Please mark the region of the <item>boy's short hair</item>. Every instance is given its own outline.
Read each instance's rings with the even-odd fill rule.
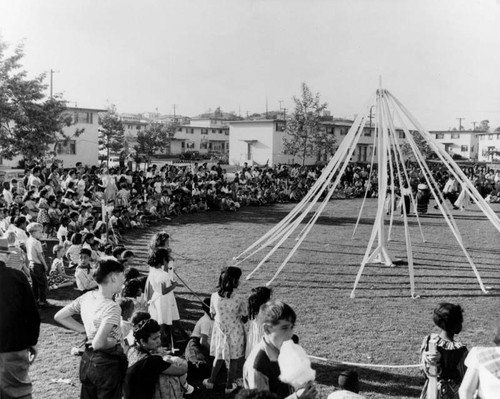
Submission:
[[[80,251],[80,255],[89,255],[87,256],[91,257],[92,253],[90,249],[86,248],[81,248]]]
[[[34,222],[30,223],[29,223],[26,229],[27,232],[31,234],[32,233],[38,231],[42,231],[43,229],[43,228],[42,224]]]
[[[134,304],[134,303],[132,299],[128,298],[119,298],[117,301],[117,302],[121,309],[122,314],[127,310],[132,310],[133,312]]]
[[[99,284],[103,283],[109,274],[114,273],[124,273],[124,266],[119,262],[112,258],[108,257],[106,258],[102,258],[98,263],[98,265],[94,273],[94,277],[95,281]]]
[[[57,254],[61,249],[63,249],[63,246],[59,244],[58,244],[54,245],[54,246],[52,250],[52,252],[54,255],[58,255]]]
[[[289,321],[294,325],[296,321],[296,314],[292,308],[287,304],[279,300],[273,300],[267,302],[260,307],[259,315],[258,318],[261,325],[265,324],[270,324],[274,325],[278,324],[280,320],[285,320]]]
[[[120,255],[122,259],[124,259],[128,258],[133,257],[135,256],[133,252],[134,251],[129,250],[125,250],[120,254],[122,255]]]

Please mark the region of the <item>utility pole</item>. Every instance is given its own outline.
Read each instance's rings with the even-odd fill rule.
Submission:
[[[473,125],[473,129],[475,132],[476,128],[476,124],[478,123],[478,121],[474,121],[470,123],[474,124]]]
[[[59,72],[59,71],[51,69],[50,70],[50,96],[51,100],[53,97],[53,74]]]
[[[286,123],[286,113],[287,109],[285,108],[283,108],[283,118]]]
[[[278,109],[282,110],[282,106],[283,100],[278,100],[280,108]]]
[[[266,119],[268,119],[268,99],[266,95]]]
[[[176,119],[176,105],[178,104],[173,104],[173,108],[174,120]]]
[[[459,131],[462,131],[462,120],[466,119],[462,117],[460,117],[455,119],[459,120]]]

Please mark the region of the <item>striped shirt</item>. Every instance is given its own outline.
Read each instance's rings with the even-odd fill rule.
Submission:
[[[116,339],[117,343],[121,342],[122,334],[120,325],[121,319],[121,310],[119,305],[111,299],[105,298],[98,291],[94,290],[86,293],[74,300],[69,306],[70,311],[74,314],[80,314],[83,322],[89,344],[93,340],[101,324],[110,324],[113,326],[108,337]]]

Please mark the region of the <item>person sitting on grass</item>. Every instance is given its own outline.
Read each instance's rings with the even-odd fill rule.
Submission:
[[[433,366],[437,368],[437,380],[438,398],[447,399],[459,399],[458,390],[465,373],[465,367],[464,362],[467,355],[468,351],[465,345],[455,340],[455,336],[461,332],[463,321],[463,311],[460,305],[448,303],[441,303],[434,309],[433,316],[433,320],[436,326],[440,328],[439,334],[433,333],[425,337],[421,349],[421,358],[424,372],[429,378],[430,374],[430,367]],[[427,397],[427,392],[429,385],[429,380],[427,377],[422,393],[421,397]],[[433,345],[436,351],[431,350]]]
[[[336,391],[330,394],[327,399],[364,399],[364,396],[359,395],[359,382],[358,375],[355,371],[351,370],[346,370],[340,373],[338,378],[338,382],[339,390]]]
[[[195,390],[186,380],[188,368],[186,361],[180,358],[171,356],[162,350],[160,327],[154,319],[146,319],[138,322],[133,328],[133,332],[136,343],[128,352],[129,367],[127,370],[124,382],[124,399],[176,398],[182,398],[184,394],[191,394]]]
[[[58,244],[53,247],[53,251],[54,257],[48,279],[50,289],[54,289],[73,286],[75,283],[75,278],[67,275],[64,268],[63,256],[64,252],[64,247]]]
[[[275,300],[276,301],[270,301],[261,306],[259,314],[259,320],[263,327],[264,332],[264,336],[260,343],[253,349],[250,355],[245,362],[243,369],[243,376],[244,388],[249,389],[258,389],[272,392],[276,394],[281,398],[298,399],[314,399],[317,395],[316,389],[312,383],[308,383],[304,388],[300,395],[293,390],[292,386],[282,382],[279,378],[281,372],[279,367],[278,358],[282,344],[286,341],[292,339],[294,326],[296,321],[296,315],[293,309],[284,302]]]
[[[83,247],[80,251],[80,261],[75,272],[76,285],[78,289],[85,292],[90,290],[94,290],[98,285],[96,281],[93,276],[93,271],[90,263],[91,259],[91,250]]]
[[[213,324],[213,320],[210,314],[210,298],[204,298],[202,308],[205,313],[196,323],[185,350],[185,357],[190,368],[190,375],[200,378],[207,378],[210,374],[212,360],[210,358],[210,346]]]

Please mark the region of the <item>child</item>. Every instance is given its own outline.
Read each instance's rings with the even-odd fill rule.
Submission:
[[[261,306],[259,314],[259,321],[262,325],[264,330],[264,336],[258,346],[254,347],[251,354],[245,362],[243,372],[244,387],[247,389],[258,389],[275,393],[281,398],[297,398],[297,394],[293,392],[293,388],[279,379],[280,369],[278,362],[278,358],[282,344],[286,341],[292,339],[294,326],[296,321],[296,314],[290,306],[281,301],[270,301]],[[305,387],[299,399],[312,399],[316,397],[317,393],[313,384],[309,383]]]
[[[51,268],[48,279],[48,282],[50,289],[55,289],[63,287],[69,287],[74,285],[75,279],[69,276],[65,272],[63,259],[64,251],[64,247],[58,244],[53,247],[53,253],[55,257],[52,263]]]
[[[80,253],[80,261],[75,272],[76,283],[78,289],[85,292],[95,289],[98,285],[93,276],[93,272],[90,264],[91,256],[91,250],[85,248],[81,248]]]
[[[134,304],[135,311],[147,312],[148,306],[143,294],[144,290],[144,283],[146,282],[139,278],[134,278],[130,279],[126,279],[124,286],[121,293],[122,298],[128,298],[132,300]]]
[[[148,264],[150,265],[150,269],[146,287],[145,297],[149,302],[149,312],[152,318],[156,320],[162,328],[162,342],[163,346],[173,346],[172,328],[173,322],[180,319],[176,301],[173,291],[180,284],[170,279],[169,274],[162,269],[166,264],[168,257],[168,252],[166,248],[157,248],[153,256],[148,259]]]
[[[48,287],[47,274],[49,270],[44,256],[42,244],[39,240],[42,238],[43,228],[41,224],[37,223],[30,223],[27,227],[27,231],[30,235],[27,240],[26,244],[28,260],[33,282],[33,290],[35,298],[38,302],[39,306],[43,307],[50,306],[46,298]]]
[[[454,336],[462,331],[463,319],[463,311],[460,305],[448,303],[441,303],[434,310],[433,321],[441,330],[438,334],[433,333],[425,337],[421,349],[421,355],[423,370],[426,375],[429,376],[429,366],[436,366],[438,371],[437,379],[438,399],[459,399],[458,390],[465,373],[465,369],[464,362],[468,352],[467,348],[461,343],[454,340]],[[427,379],[420,398],[426,398],[429,380]],[[437,355],[429,351],[430,344],[435,344]]]
[[[213,320],[210,316],[210,298],[204,298],[202,308],[205,313],[197,322],[194,328],[185,350],[185,357],[188,362],[189,368],[189,374],[191,377],[204,378],[210,374],[211,361],[210,360],[210,344],[213,326]]]
[[[264,334],[263,327],[258,321],[259,308],[265,303],[270,300],[272,292],[271,288],[263,287],[257,287],[252,289],[252,293],[248,299],[248,314],[249,320],[247,328],[247,340],[246,344],[245,359],[249,356],[253,347],[257,345],[261,340]]]
[[[66,257],[69,261],[69,267],[72,268],[78,265],[80,258],[80,252],[82,248],[82,234],[78,233],[76,233],[72,235],[71,240],[71,244],[69,248],[67,250],[65,254]]]
[[[218,291],[211,295],[211,300],[210,311],[214,319],[214,327],[211,339],[210,350],[210,355],[215,357],[210,378],[203,380],[203,385],[208,389],[213,389],[218,374],[224,362],[229,363],[225,393],[229,394],[236,390],[238,386],[234,381],[236,376],[237,364],[237,360],[244,356],[245,352],[245,331],[242,318],[247,316],[247,307],[244,298],[234,292],[237,289],[241,275],[241,269],[236,267],[227,267],[222,270],[219,278]]]
[[[71,219],[67,216],[63,216],[62,218],[61,216],[61,223],[58,229],[57,233],[57,237],[60,245],[63,245],[66,240],[68,237],[68,225]]]
[[[10,254],[6,263],[7,266],[19,270],[23,272],[27,278],[30,285],[32,285],[32,281],[30,273],[29,264],[25,253],[20,247],[16,245],[17,239],[15,231],[8,231],[6,234],[7,243]]]

